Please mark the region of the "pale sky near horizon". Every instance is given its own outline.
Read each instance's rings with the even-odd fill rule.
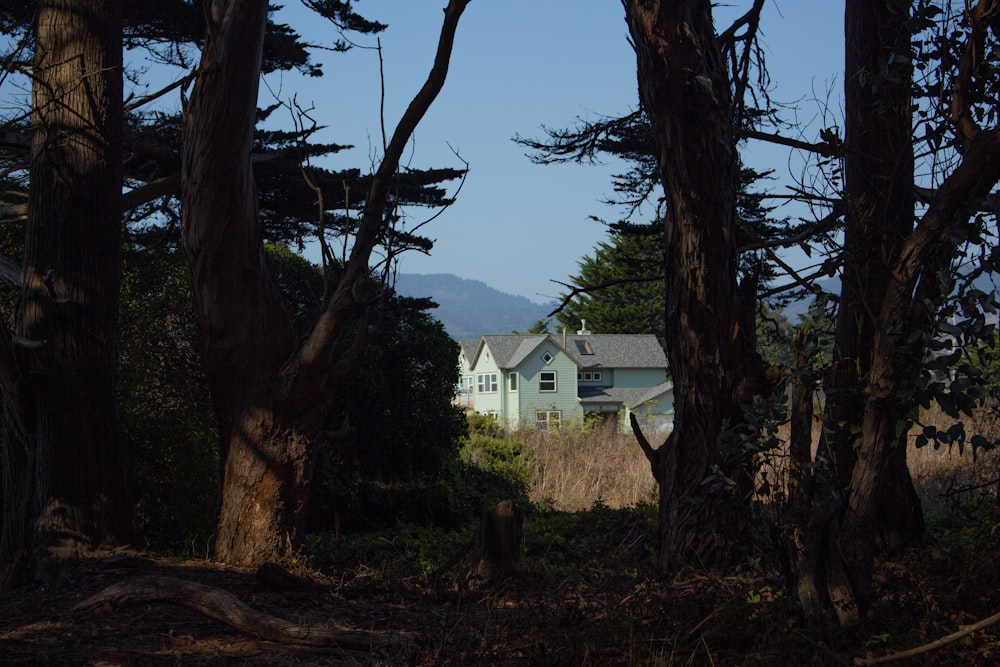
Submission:
[[[608,236],[605,227],[589,216],[616,221],[621,212],[601,203],[612,194],[611,175],[625,170],[621,165],[533,165],[524,154],[526,149],[510,141],[515,134],[542,139],[542,126],[565,129],[582,120],[627,114],[638,106],[634,54],[628,42],[623,10],[619,0],[472,0],[460,22],[446,86],[417,130],[410,157],[413,167],[462,167],[453,150],[470,163],[470,173],[456,203],[421,231],[437,241],[429,257],[411,252],[400,261],[403,273],[450,273],[543,303],[564,290],[553,281],[566,282],[578,269],[578,262]],[[776,101],[798,106],[785,117],[807,123],[803,138],[815,141],[820,128],[837,122],[843,60],[843,1],[769,0],[761,25]],[[287,97],[294,89],[300,104],[314,105],[314,118],[330,128],[320,139],[355,146],[332,160],[330,167],[366,167],[380,142],[379,60],[375,51],[358,47],[346,54],[319,54],[314,59],[324,64],[325,77],[306,81],[287,74],[268,83]],[[357,12],[390,25],[380,37],[385,79],[385,124],[389,133],[430,69],[446,0],[367,0],[354,3]],[[775,168],[779,178],[798,172],[800,163],[785,150],[751,143],[743,151],[750,165]],[[328,42],[337,37],[317,20],[291,1],[286,3],[287,21],[313,42]],[[749,5],[748,0],[736,0],[716,10],[716,27],[722,29]],[[833,108],[824,113],[823,104],[832,88]],[[413,221],[429,215],[427,210],[413,209]],[[786,178],[770,185],[773,192],[782,192]],[[363,37],[359,44],[375,45],[374,37]]]

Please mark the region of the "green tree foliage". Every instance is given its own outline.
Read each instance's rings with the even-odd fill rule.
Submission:
[[[572,285],[584,290],[575,295],[563,294],[565,305],[557,315],[559,323],[572,330],[579,328],[581,320],[586,320],[588,329],[605,334],[654,334],[662,341],[664,337],[664,295],[662,273],[663,258],[662,229],[644,227],[627,232],[613,232],[607,241],[600,242],[592,254],[579,261],[579,272],[570,279]]]
[[[367,343],[353,367],[333,389],[335,407],[328,417],[319,465],[313,483],[313,506],[309,520],[310,530],[354,530],[375,525],[390,525],[398,520],[431,523],[454,520],[456,473],[459,441],[466,431],[464,416],[451,404],[458,378],[455,344],[430,312],[435,306],[430,300],[392,296],[367,325]],[[294,313],[299,336],[306,336],[325,299],[322,269],[281,245],[268,247],[268,263]]]
[[[329,301],[331,286],[338,285],[348,250],[359,246],[349,237],[366,208],[376,209],[366,199],[376,179],[361,169],[328,170],[319,161],[344,147],[315,141],[315,133],[322,129],[292,98],[275,100],[271,107],[258,111],[252,145],[253,179],[261,196],[254,204],[261,228],[253,236],[302,249],[309,240],[320,239],[326,283],[304,280],[295,262],[272,253],[271,262],[289,285],[310,286],[310,293],[288,289],[297,299],[267,311],[257,301],[260,323],[275,319],[265,315],[288,305],[301,338],[314,329],[304,322]],[[177,83],[160,92],[150,92],[143,71],[126,72],[128,100],[121,100],[127,114],[124,148],[125,208],[132,250],[177,248],[180,221],[181,115],[170,110],[170,96],[179,101],[181,87],[215,75],[217,68],[206,67],[195,80],[191,74],[201,50],[212,37],[206,29],[206,12],[199,2],[173,0],[162,3],[127,3],[123,24],[129,62],[144,67],[154,63],[159,75],[174,76]],[[164,384],[178,378],[192,347],[169,368],[152,363],[158,349],[181,344],[180,322],[145,323],[162,334],[127,350],[130,386],[123,388],[136,479],[161,470],[163,482],[187,463],[216,457],[196,410],[190,423],[177,421],[185,402],[197,389],[176,385],[156,400],[143,402],[142,391],[161,391]],[[385,268],[397,254],[409,249],[430,250],[431,241],[406,231],[408,219],[403,206],[437,207],[451,203],[441,183],[461,177],[462,169],[392,169],[380,176],[378,215],[386,223],[371,240],[373,261]],[[319,77],[323,68],[312,59],[316,47],[304,43],[293,28],[273,20],[279,8],[257,3],[264,30],[262,63],[253,58],[230,58],[254,70],[250,76],[292,70]],[[0,148],[0,168],[5,186],[0,208],[4,218],[23,218],[26,208],[16,195],[30,183],[25,115],[12,103]],[[14,76],[24,68],[34,40],[31,23],[35,3],[18,0],[0,8],[0,28],[5,34],[4,71]],[[143,296],[130,306],[129,317],[171,313],[151,278],[169,252],[131,266],[130,287]],[[342,32],[373,34],[386,27],[354,14],[350,2],[310,0],[304,3]],[[160,506],[148,498],[141,504],[149,527],[181,508],[203,516],[201,505],[189,502],[185,508]],[[172,424],[185,433],[165,448],[160,444]],[[230,104],[249,87],[243,84],[224,87]],[[216,474],[214,464],[210,475],[186,475],[193,486]],[[252,95],[242,117],[251,119],[256,95]],[[345,39],[334,42],[332,51],[346,50],[350,44]],[[160,98],[157,112],[146,110],[147,101]],[[155,496],[158,484],[138,485]],[[202,293],[178,288],[177,294]],[[185,87],[189,103],[194,89]],[[172,276],[163,283],[176,287]],[[282,128],[281,115],[291,119]],[[250,165],[251,155],[238,160]],[[230,381],[237,373],[222,373]],[[217,390],[213,405],[221,405]],[[226,250],[215,259],[233,254]],[[241,290],[223,289],[229,295]],[[5,73],[0,82],[12,80]]]
[[[170,100],[177,100],[177,90],[168,90],[155,111],[142,102],[160,95],[146,85],[145,71],[152,63],[160,75],[183,83],[189,76],[205,37],[205,15],[201,3],[182,0],[125,3],[125,43],[132,69],[126,72],[128,100],[125,139],[125,202],[132,241],[140,245],[178,242],[179,201],[180,135],[179,102],[171,112]],[[371,175],[361,168],[328,169],[322,160],[351,146],[315,141],[316,133],[325,128],[313,119],[318,110],[301,108],[292,98],[279,98],[258,112],[258,126],[254,142],[254,173],[260,198],[259,209],[267,243],[287,243],[299,250],[315,238],[328,243],[326,260],[341,259],[335,249],[346,247],[344,239],[365,206]],[[381,253],[386,259],[412,248],[427,253],[432,245],[430,239],[405,231],[403,206],[438,207],[452,203],[443,185],[464,175],[464,168],[413,168],[398,173],[393,196],[393,222],[381,242]],[[324,67],[313,59],[318,47],[303,42],[294,27],[278,22],[273,6],[264,42],[261,71],[264,75],[294,70],[310,76],[322,76]],[[0,148],[1,205],[6,202],[27,183],[27,126],[13,97],[11,111],[0,116],[5,133]],[[35,4],[34,0],[14,0],[0,8],[0,33],[7,37],[7,49],[0,52],[6,70],[12,73],[25,66],[33,36],[30,23]],[[335,0],[308,0],[305,4],[339,33],[376,34],[387,26],[366,19],[355,12],[351,3]],[[337,39],[321,51],[346,51],[352,46],[346,39]]]
[[[310,522],[314,530],[332,529],[334,517],[341,516],[343,530],[403,519],[422,522],[453,520],[460,508],[454,499],[459,441],[465,432],[465,419],[450,403],[457,378],[454,344],[429,312],[433,304],[420,299],[392,298],[370,326],[370,343],[343,385],[336,389],[336,408],[327,426],[328,441],[320,454],[322,463],[313,482],[316,507]],[[183,257],[177,250],[130,253],[125,271],[121,328],[121,358],[118,388],[123,440],[130,480],[137,493],[138,510],[144,540],[153,547],[204,555],[213,533],[219,481],[219,438],[197,347],[198,336],[191,305],[190,284]],[[292,304],[299,335],[305,335],[322,303],[324,282],[321,270],[284,246],[268,246],[267,260],[288,303]]]
[[[757,320],[757,343],[760,354],[765,363],[786,368],[790,368],[792,364],[792,342],[794,338],[794,331],[786,316],[781,312],[761,305]]]
[[[213,531],[219,480],[218,434],[197,347],[197,334],[191,304],[191,290],[183,256],[179,251],[166,250],[130,254],[125,265],[123,279],[118,396],[123,444],[130,483],[135,492],[143,541],[156,548],[191,551],[204,556]]]
[[[586,320],[588,329],[602,333],[643,333],[656,335],[662,342],[664,338],[664,289],[662,275],[662,229],[643,226],[620,226],[619,230],[611,233],[608,241],[601,242],[592,254],[579,261],[580,271],[569,280],[580,291],[574,295],[563,293],[564,306],[557,315],[559,322],[569,329],[577,328],[582,320]],[[791,363],[792,326],[781,311],[761,303],[756,321],[758,348],[765,363],[789,367]],[[748,266],[756,260],[746,258]]]
[[[314,484],[314,505],[310,521],[311,529],[332,529],[336,520],[343,531],[403,521],[440,524],[455,521],[456,503],[453,497],[459,440],[465,433],[464,415],[452,404],[458,374],[456,346],[439,322],[426,311],[434,304],[422,299],[392,297],[369,326],[368,343],[353,368],[336,388],[335,408],[330,415],[326,432],[330,440],[321,453],[321,462]]]

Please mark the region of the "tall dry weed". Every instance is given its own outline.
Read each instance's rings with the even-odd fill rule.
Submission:
[[[523,430],[514,435],[533,453],[535,466],[530,478],[529,496],[533,502],[544,502],[559,510],[575,511],[588,509],[599,502],[614,509],[656,502],[657,488],[647,460],[631,434],[618,432],[612,425],[595,429],[564,429],[553,432]],[[927,512],[946,512],[977,498],[1000,492],[1000,450],[972,452],[970,447],[915,447],[913,443],[922,426],[915,426],[910,434],[907,459],[915,487]],[[768,495],[759,499],[773,499],[784,490],[787,480],[787,446],[770,452],[759,461],[758,486],[766,480]],[[965,421],[967,440],[977,433],[992,442],[1000,441],[1000,409],[984,407]],[[946,431],[955,421],[937,409],[922,412],[920,422]],[[814,448],[819,439],[820,428],[817,423],[813,435]],[[787,443],[787,428],[781,428],[778,436]]]
[[[910,434],[910,445],[907,455],[907,461],[915,487],[923,502],[926,511],[937,512],[949,512],[964,504],[998,492],[998,479],[1000,475],[1000,453],[997,449],[973,451],[968,445],[960,448],[956,445],[936,447],[929,445],[917,449],[912,443],[920,429],[916,426]],[[971,418],[964,419],[966,434],[966,443],[974,435],[981,435],[992,443],[1000,439],[1000,415],[995,406],[985,406],[976,411]],[[945,431],[956,421],[936,408],[921,413],[921,422]]]
[[[914,425],[908,435],[907,462],[915,488],[927,512],[950,511],[957,507],[990,494],[1000,494],[1000,449],[973,451],[969,445],[933,446],[916,447],[914,443],[924,426],[932,426],[946,432],[956,421],[935,407],[921,412],[918,424]],[[975,435],[980,435],[992,442],[1000,441],[1000,411],[994,405],[979,408],[972,416],[963,418],[967,442]],[[769,454],[761,470],[766,469],[772,489],[783,490],[787,482],[787,444],[788,432],[787,425],[779,429],[779,437],[786,445]],[[814,455],[821,433],[821,425],[815,422],[812,437]]]
[[[630,507],[638,504],[656,502],[656,485],[647,460],[631,434],[619,433],[612,425],[596,428],[562,429],[558,431],[524,431],[516,434],[534,454],[536,466],[529,488],[531,501],[549,503],[557,510],[572,511],[588,509],[598,502],[612,508]]]

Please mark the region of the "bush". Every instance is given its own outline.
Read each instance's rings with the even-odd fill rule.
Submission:
[[[466,439],[460,451],[461,460],[467,465],[477,467],[486,472],[493,473],[509,482],[519,490],[519,495],[525,495],[535,473],[536,464],[533,452],[519,440],[510,436],[500,438],[492,437],[475,432]]]
[[[189,282],[182,253],[175,251],[150,252],[131,259],[124,265],[120,322],[120,360],[118,376],[118,401],[120,417],[120,434],[131,488],[136,497],[137,516],[145,543],[155,548],[204,556],[213,534],[218,491],[219,439],[207,385],[197,352],[196,333]]]

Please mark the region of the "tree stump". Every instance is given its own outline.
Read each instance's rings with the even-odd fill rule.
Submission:
[[[494,586],[507,578],[515,572],[520,557],[523,523],[523,514],[514,501],[506,499],[483,513],[474,542],[474,561],[468,576],[470,586],[480,585],[484,587]]]

